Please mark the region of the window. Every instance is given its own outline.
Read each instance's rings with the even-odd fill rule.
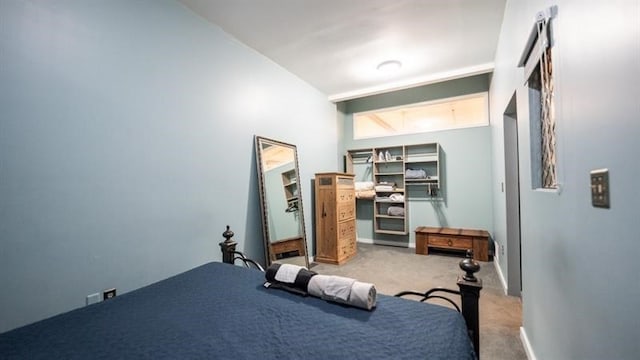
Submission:
[[[488,93],[475,94],[415,104],[407,106],[384,109],[354,114],[353,119],[354,139],[402,135],[450,129],[463,128],[488,125]]]
[[[532,180],[532,188],[554,189],[558,188],[556,158],[556,121],[554,105],[554,88],[552,58],[551,30],[550,21],[556,12],[556,8],[552,7],[536,15],[537,20],[532,30],[519,65],[524,66],[526,83],[528,88],[530,119]]]

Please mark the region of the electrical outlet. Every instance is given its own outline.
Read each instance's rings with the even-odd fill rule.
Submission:
[[[91,294],[86,297],[86,305],[90,305],[101,301],[100,298],[100,293],[93,293],[95,294]]]
[[[104,290],[103,293],[103,300],[107,300],[112,298],[116,296],[116,288],[111,288],[113,289]]]

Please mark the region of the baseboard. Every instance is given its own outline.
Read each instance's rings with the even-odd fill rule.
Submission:
[[[359,237],[358,236],[356,241],[359,243],[372,244],[374,244],[373,239]]]
[[[531,360],[536,360],[536,357],[527,336],[526,331],[524,327],[520,327],[520,337],[525,351],[528,359]]]
[[[499,264],[499,258],[496,257],[493,263],[499,278],[504,291],[504,295],[508,295],[508,287],[507,282],[506,282],[500,267]]]
[[[371,244],[390,246],[402,247],[409,248],[415,248],[415,243],[400,243],[392,241],[381,240],[377,240],[365,238],[360,238],[360,236],[357,240],[358,243]]]

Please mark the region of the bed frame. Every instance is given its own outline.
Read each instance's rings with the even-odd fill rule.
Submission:
[[[457,311],[461,312],[466,324],[469,336],[473,344],[474,350],[479,360],[480,356],[479,331],[479,298],[482,287],[482,280],[473,275],[480,270],[480,266],[473,258],[473,250],[467,250],[466,254],[466,258],[460,261],[459,266],[466,274],[458,276],[457,283],[459,290],[455,290],[439,287],[431,289],[423,293],[412,291],[404,291],[395,295],[396,297],[411,296],[420,296],[420,303],[435,298],[444,300],[451,304]],[[219,243],[222,253],[224,263],[234,264],[238,259],[246,267],[254,267],[264,272],[263,267],[255,261],[246,257],[243,253],[236,250],[237,243],[232,238],[234,234],[227,225],[226,231],[222,234],[225,240]],[[439,294],[442,293],[459,295],[461,299],[461,307],[448,297]]]
[[[473,250],[467,250],[466,254],[466,258],[460,261],[459,266],[466,274],[458,276],[457,283],[459,290],[453,290],[439,287],[430,289],[424,293],[412,291],[404,291],[394,295],[400,297],[408,295],[413,295],[421,297],[420,302],[435,298],[442,299],[448,302],[460,312],[464,318],[466,323],[469,336],[473,344],[474,350],[479,360],[480,356],[479,331],[479,298],[482,287],[482,280],[473,275],[480,270],[480,266],[473,258]],[[460,295],[461,301],[461,308],[451,299],[439,294],[440,293],[446,293]]]

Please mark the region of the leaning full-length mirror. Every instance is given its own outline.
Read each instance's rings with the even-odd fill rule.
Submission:
[[[263,231],[265,242],[265,257],[267,266],[274,262],[295,264],[309,268],[304,220],[296,146],[275,140],[256,136],[255,141],[256,155],[262,214]]]

